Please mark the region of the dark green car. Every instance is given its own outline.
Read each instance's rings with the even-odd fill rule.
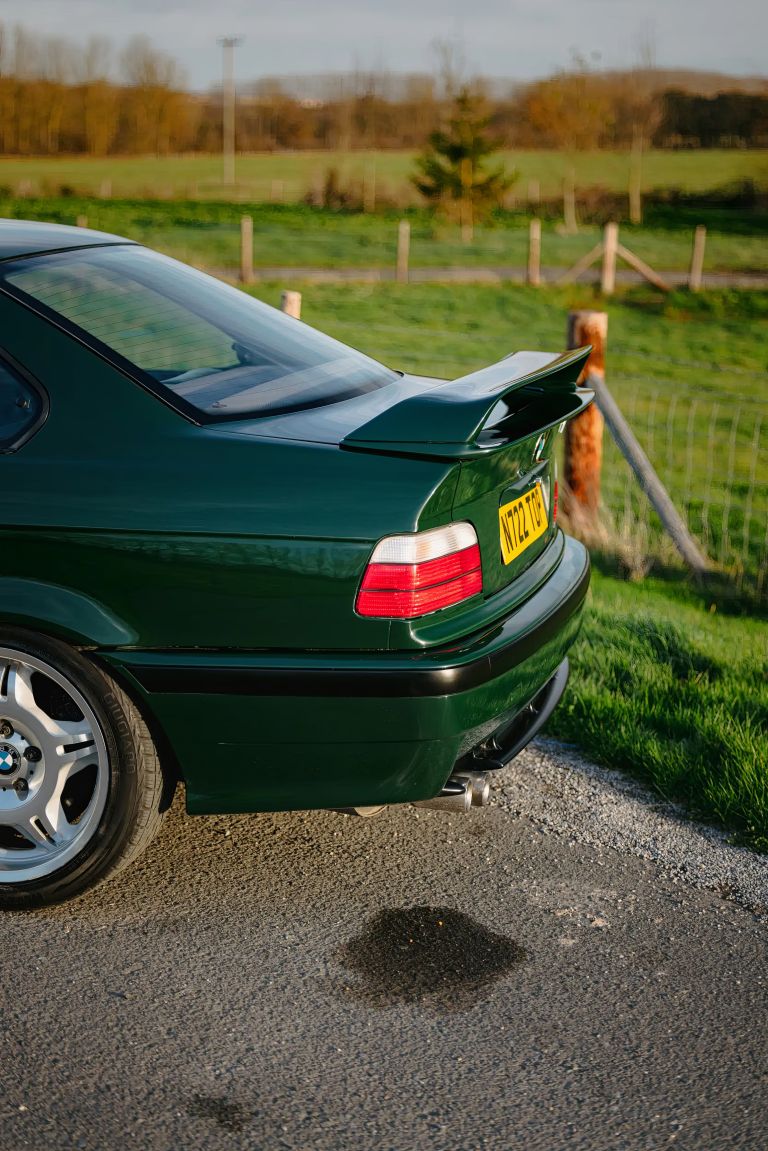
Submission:
[[[0,229],[0,906],[29,907],[75,895],[135,857],[149,841],[180,779],[190,813],[326,808],[366,811],[390,804],[421,802],[463,808],[487,798],[487,773],[507,763],[535,734],[561,696],[589,576],[587,552],[558,528],[553,452],[558,431],[593,398],[577,381],[589,349],[559,355],[523,352],[450,383],[398,373],[203,274],[118,237],[71,228],[4,220]]]

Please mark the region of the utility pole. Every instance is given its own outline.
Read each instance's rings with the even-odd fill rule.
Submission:
[[[222,37],[218,42],[222,47],[222,117],[223,139],[223,184],[233,185],[235,181],[235,94],[234,71],[234,49],[243,42],[241,36]]]

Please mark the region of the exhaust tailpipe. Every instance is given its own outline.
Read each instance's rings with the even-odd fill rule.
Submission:
[[[489,803],[490,795],[490,777],[488,773],[484,772],[469,772],[464,775],[464,778],[470,779],[472,796],[472,806],[481,807],[485,806]],[[462,775],[457,774],[454,778],[462,779]]]
[[[418,801],[415,806],[452,812],[468,812],[472,806],[484,806],[489,802],[490,784],[487,772],[464,772],[451,776],[440,794],[433,799]]]

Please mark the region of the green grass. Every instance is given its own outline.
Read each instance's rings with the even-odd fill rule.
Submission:
[[[221,197],[221,160],[218,156],[190,155],[167,157],[125,157],[3,158],[0,162],[0,183],[16,189],[22,181],[31,184],[35,193],[53,191],[64,184],[86,194],[99,194],[102,183],[109,180],[115,196]],[[232,198],[299,200],[331,166],[337,169],[343,183],[361,179],[374,169],[380,195],[401,195],[413,165],[414,152],[344,152],[316,151],[243,155],[237,161],[238,184]],[[744,179],[768,180],[768,151],[704,150],[679,152],[651,151],[644,158],[642,178],[645,189],[674,187],[697,193]],[[627,190],[630,159],[628,152],[588,152],[575,155],[549,150],[506,152],[502,158],[520,174],[515,191],[525,197],[529,180],[539,180],[543,197],[561,195],[563,176],[569,168],[574,168],[577,187],[599,186],[616,191]]]
[[[756,848],[768,852],[768,627],[764,621],[723,615],[689,591],[656,579],[633,585],[594,572],[592,591],[583,631],[572,652],[572,675],[567,693],[549,725],[548,732],[575,743],[598,762],[627,771],[647,781],[664,797],[683,801],[693,814],[721,822]]]
[[[589,285],[538,290],[516,285],[405,285],[385,284],[312,284],[305,287],[302,319],[401,367],[445,376],[472,370],[516,349],[541,346],[556,349],[564,346],[567,313],[571,308],[598,307],[609,312],[609,378],[619,395],[630,392],[621,381],[640,375],[663,379],[671,387],[696,387],[717,396],[738,395],[754,390],[763,397],[768,369],[768,292],[752,291],[713,292],[694,297],[683,291],[666,296],[637,289],[604,301]],[[281,288],[303,286],[289,275],[281,284],[258,284],[250,290],[259,297],[277,304]]]
[[[217,269],[235,269],[239,263],[239,222],[244,209],[254,218],[254,261],[256,268],[285,266],[315,268],[354,267],[393,268],[395,260],[398,215],[370,215],[310,209],[300,205],[236,204],[220,201],[183,201],[101,200],[76,197],[12,198],[0,196],[0,214],[72,224],[83,214],[91,227],[126,235],[195,265]],[[411,266],[416,267],[523,267],[527,259],[527,219],[521,215],[507,214],[495,226],[477,229],[473,244],[462,244],[457,227],[436,220],[424,211],[411,211]],[[754,216],[754,234],[709,229],[704,272],[768,272],[768,227],[763,216]],[[621,238],[632,250],[658,270],[685,271],[690,261],[692,226],[687,223],[675,231],[668,218],[656,228],[622,227]],[[600,228],[584,225],[576,235],[562,235],[556,222],[543,222],[542,260],[545,266],[567,268],[600,240]],[[748,227],[749,213],[733,213]],[[715,223],[725,228],[721,214]]]

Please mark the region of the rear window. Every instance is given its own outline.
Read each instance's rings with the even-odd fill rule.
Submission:
[[[1,278],[9,288],[39,303],[149,377],[153,383],[213,419],[276,414],[329,404],[377,389],[398,379],[396,373],[345,345],[219,281],[146,249],[126,245],[46,255],[0,265]]]

